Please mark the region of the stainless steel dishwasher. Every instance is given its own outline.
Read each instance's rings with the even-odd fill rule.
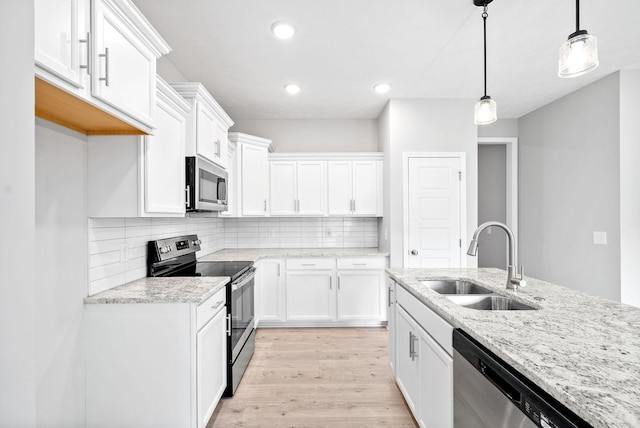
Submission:
[[[454,428],[587,428],[591,426],[529,380],[517,372],[464,332],[458,329],[454,331],[453,340],[454,354],[453,358],[454,382]]]

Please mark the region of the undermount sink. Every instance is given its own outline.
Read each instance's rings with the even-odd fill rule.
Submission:
[[[492,295],[485,295],[481,296],[475,295],[451,295],[446,297],[460,306],[472,309],[481,310],[536,310],[534,308],[511,299],[505,297]]]
[[[492,292],[485,288],[471,282],[463,280],[423,280],[421,283],[431,289],[441,294],[456,295],[464,295],[491,294]]]

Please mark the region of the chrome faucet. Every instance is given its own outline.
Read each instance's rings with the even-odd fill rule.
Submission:
[[[468,249],[467,254],[471,256],[476,256],[478,248],[478,238],[480,233],[486,228],[495,226],[501,228],[506,232],[508,239],[509,252],[508,256],[507,277],[506,288],[516,290],[519,286],[522,287],[526,286],[526,282],[523,278],[523,268],[521,265],[519,276],[517,272],[516,261],[516,243],[515,238],[511,230],[505,224],[495,221],[488,221],[479,226],[474,233]]]

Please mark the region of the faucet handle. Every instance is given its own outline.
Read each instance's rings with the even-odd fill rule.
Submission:
[[[525,287],[527,284],[526,280],[524,280],[524,268],[521,264],[519,273],[517,276],[518,283],[520,287]]]

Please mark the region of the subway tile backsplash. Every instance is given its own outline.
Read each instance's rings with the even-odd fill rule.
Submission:
[[[231,219],[198,217],[184,218],[111,218],[89,219],[88,233],[89,239],[89,296],[146,276],[147,241],[154,240],[185,234],[197,234],[202,242],[200,256],[225,248],[335,248],[378,247],[378,218],[368,218],[335,217],[329,218],[235,218]]]
[[[349,217],[315,218],[277,218],[247,218],[225,219],[224,230],[224,248],[335,248],[378,247],[378,218],[353,218]]]

